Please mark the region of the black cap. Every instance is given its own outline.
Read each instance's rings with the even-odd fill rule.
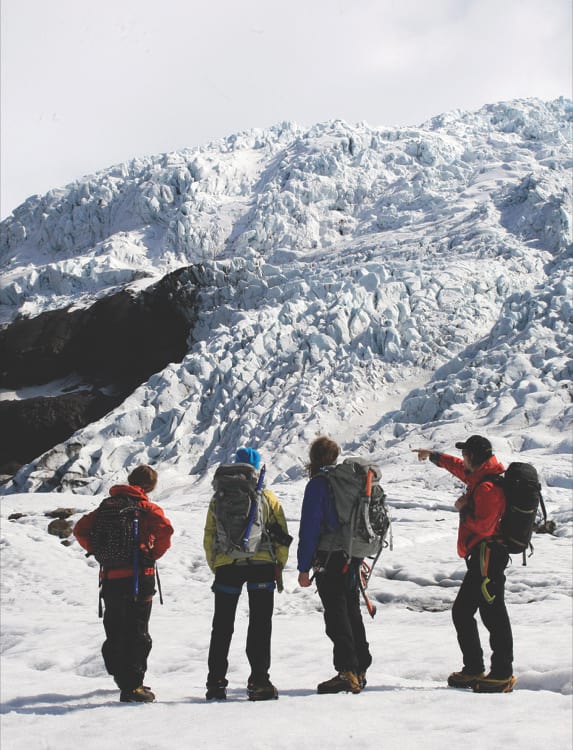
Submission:
[[[488,457],[492,455],[492,445],[488,439],[479,435],[472,435],[464,442],[459,442],[455,443],[455,447],[461,450],[465,450],[473,454],[485,455]]]

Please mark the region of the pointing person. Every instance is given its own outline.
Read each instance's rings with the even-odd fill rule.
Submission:
[[[448,679],[449,687],[472,688],[476,692],[511,692],[516,681],[512,673],[513,655],[512,630],[504,599],[505,569],[510,557],[500,537],[500,522],[505,510],[505,497],[503,491],[493,480],[504,471],[504,467],[493,454],[491,442],[481,435],[473,435],[465,441],[454,444],[462,453],[462,459],[428,449],[415,449],[419,462],[429,460],[438,467],[445,469],[466,484],[467,490],[454,504],[459,513],[459,523],[457,549],[459,556],[465,558],[467,570],[453,605],[452,616],[463,658],[463,670],[451,674]],[[490,635],[491,657],[491,668],[488,674],[484,675],[484,659],[475,614],[478,609],[482,620]]]

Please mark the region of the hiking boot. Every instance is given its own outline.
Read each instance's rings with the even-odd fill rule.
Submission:
[[[486,677],[484,672],[475,673],[468,671],[464,668],[459,672],[454,672],[449,675],[447,682],[450,687],[459,688],[473,688],[476,682],[480,679]]]
[[[227,695],[226,691],[226,687],[228,683],[226,679],[210,682],[209,680],[206,684],[207,690],[205,696],[206,700],[226,700]]]
[[[120,702],[138,702],[136,703],[152,702],[155,700],[155,696],[149,687],[143,685],[131,690],[122,690],[120,696]]]
[[[362,690],[366,687],[367,683],[366,676],[366,671],[360,671],[357,676],[359,685],[361,690]]]
[[[331,694],[343,692],[350,692],[356,694],[360,693],[361,687],[358,676],[353,671],[347,671],[345,672],[340,672],[331,679],[321,683],[317,687],[317,693],[322,694]]]
[[[514,686],[517,680],[513,675],[505,678],[495,678],[491,672],[486,676],[484,676],[476,681],[472,686],[474,692],[483,693],[507,693],[512,692]]]
[[[247,691],[248,699],[252,701],[260,701],[278,699],[278,691],[268,677],[261,679],[249,679],[247,686]]]

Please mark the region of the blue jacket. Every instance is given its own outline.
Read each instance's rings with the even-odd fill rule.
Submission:
[[[319,475],[314,477],[307,483],[303,500],[299,532],[299,541],[297,555],[299,572],[308,572],[312,566],[316,553],[320,536],[325,530],[336,530],[339,526],[336,511],[330,497],[327,478]]]

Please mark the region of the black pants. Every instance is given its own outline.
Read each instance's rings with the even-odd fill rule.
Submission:
[[[275,581],[275,567],[272,563],[233,564],[218,567],[215,572],[215,579],[212,587],[215,597],[215,605],[208,659],[208,683],[225,679],[228,667],[228,655],[233,634],[236,610],[243,584],[247,584],[249,603],[249,622],[247,634],[246,651],[251,670],[251,678],[256,680],[268,677],[271,661],[271,639]]]
[[[134,602],[133,589],[133,579],[129,578],[104,581],[102,589],[104,604],[103,622],[106,635],[106,639],[102,646],[102,654],[107,671],[113,677],[121,691],[130,691],[142,685],[147,668],[147,659],[152,646],[152,640],[148,631],[148,625],[151,613],[154,588],[154,576],[146,576],[140,583],[140,597]]]
[[[360,561],[354,559],[347,573],[342,573],[345,561],[343,553],[336,552],[330,555],[323,572],[316,572],[316,581],[319,595],[323,604],[326,633],[333,643],[333,660],[335,669],[339,672],[350,671],[358,673],[367,670],[372,661],[360,608],[360,595],[358,585],[358,572]]]
[[[506,548],[502,544],[494,542],[481,542],[466,559],[467,571],[453,606],[452,615],[466,670],[476,674],[484,671],[484,659],[475,614],[478,609],[482,620],[489,633],[491,652],[491,672],[494,677],[501,679],[512,676],[513,656],[513,642],[511,626],[504,599],[505,571],[509,558]]]

